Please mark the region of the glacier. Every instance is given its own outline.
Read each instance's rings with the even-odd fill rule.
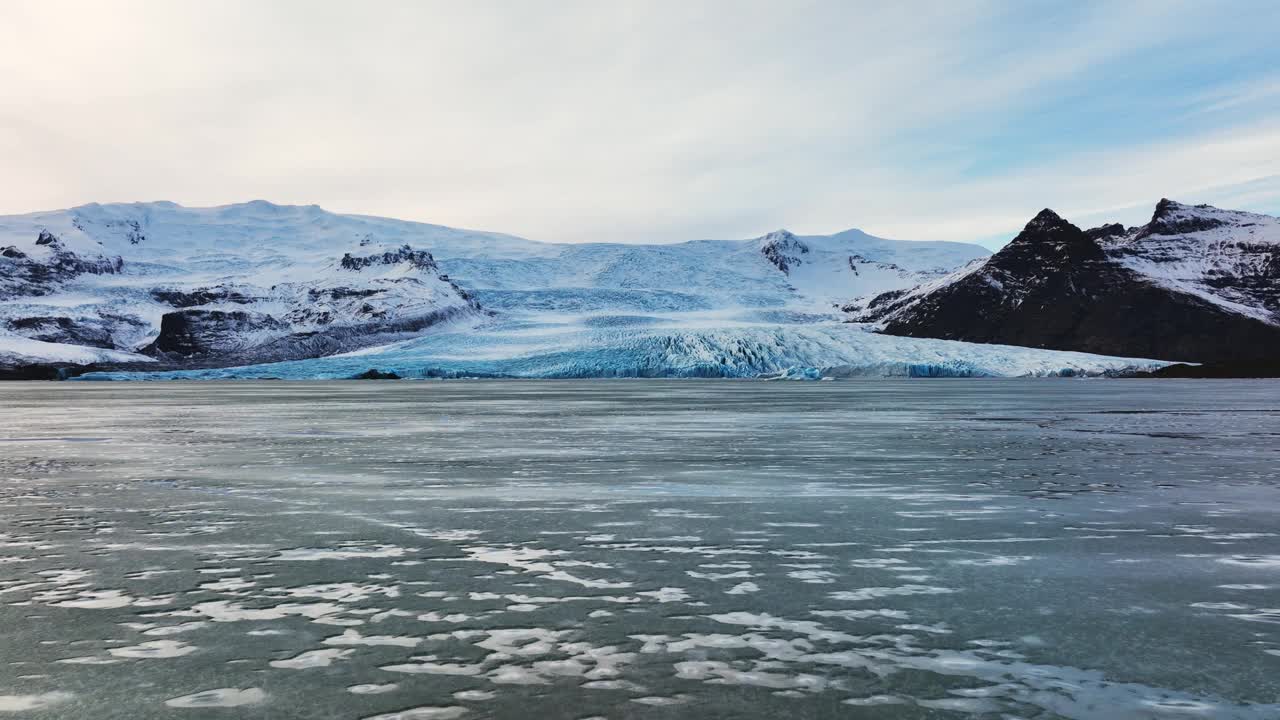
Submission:
[[[254,201],[211,208],[188,208],[169,202],[98,205],[0,219],[0,363],[46,362],[108,365],[83,379],[346,378],[374,369],[404,377],[498,377],[531,378],[632,377],[814,378],[902,376],[1030,376],[1085,375],[1157,367],[1161,362],[1035,349],[882,336],[852,322],[843,308],[875,295],[934,282],[991,255],[984,247],[960,243],[889,240],[854,229],[827,235],[797,235],[783,229],[746,240],[697,240],[674,244],[548,243],[502,234]]]
[[[506,318],[445,328],[408,341],[322,358],[224,368],[161,372],[89,373],[79,379],[98,380],[246,379],[251,378],[306,379],[347,379],[372,369],[406,378],[758,378],[803,379],[866,377],[944,377],[1083,376],[1160,367],[1166,362],[1017,347],[879,335],[860,325],[834,321],[800,324],[754,323],[710,313],[685,313],[678,316],[595,315]]]

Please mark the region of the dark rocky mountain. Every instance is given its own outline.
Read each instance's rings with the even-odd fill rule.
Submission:
[[[1013,241],[993,256],[933,282],[912,289],[879,295],[858,312],[857,319],[879,323],[883,333],[1195,362],[1237,363],[1280,360],[1280,221],[1271,217],[1161,200],[1149,224],[1127,230],[1116,223],[1084,231],[1046,209],[1033,218]]]

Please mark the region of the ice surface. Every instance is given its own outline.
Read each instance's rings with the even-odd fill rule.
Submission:
[[[328,667],[336,661],[342,660],[350,656],[355,651],[351,649],[322,649],[307,651],[293,657],[281,660],[276,660],[269,663],[271,667],[284,669],[299,670]]]
[[[160,659],[181,657],[195,652],[199,649],[180,641],[168,640],[146,641],[137,645],[111,649],[107,652],[117,657],[136,659],[144,659],[155,658]]]
[[[469,718],[707,717],[1050,717],[1083,720],[1200,718],[1270,720],[1280,715],[1273,688],[1280,655],[1280,536],[1273,520],[1280,507],[1279,386],[1266,382],[986,380],[945,382],[740,383],[479,381],[460,383],[15,384],[3,387],[8,412],[0,420],[0,662],[0,712],[66,718],[203,716]]]
[[[175,708],[214,708],[237,707],[262,703],[266,698],[266,694],[259,688],[248,688],[244,689],[230,688],[218,688],[167,700],[164,705]]]
[[[70,700],[74,697],[71,693],[55,691],[31,695],[0,695],[0,712],[14,713],[38,710]]]

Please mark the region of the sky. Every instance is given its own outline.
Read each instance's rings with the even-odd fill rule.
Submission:
[[[974,241],[996,248],[1045,206],[1080,224],[1143,223],[1160,197],[1280,214],[1280,2],[1257,0],[862,2],[858,0],[544,0],[390,1],[3,0],[0,18],[0,214],[21,213],[98,202],[165,200],[203,207],[255,199],[504,232],[552,242],[670,242],[699,238],[747,238],[780,228],[811,235],[855,227],[890,238]]]

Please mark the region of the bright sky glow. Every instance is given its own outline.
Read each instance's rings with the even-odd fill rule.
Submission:
[[[1280,3],[1261,0],[855,2],[647,0],[407,2],[7,0],[0,9],[0,214],[99,202],[165,199],[196,206],[260,199],[514,233],[540,240],[650,242],[755,236],[782,226],[806,234],[856,227],[887,238],[977,240],[996,247],[1045,205],[1081,224],[1143,222],[1160,196],[1266,212],[1280,210]]]

